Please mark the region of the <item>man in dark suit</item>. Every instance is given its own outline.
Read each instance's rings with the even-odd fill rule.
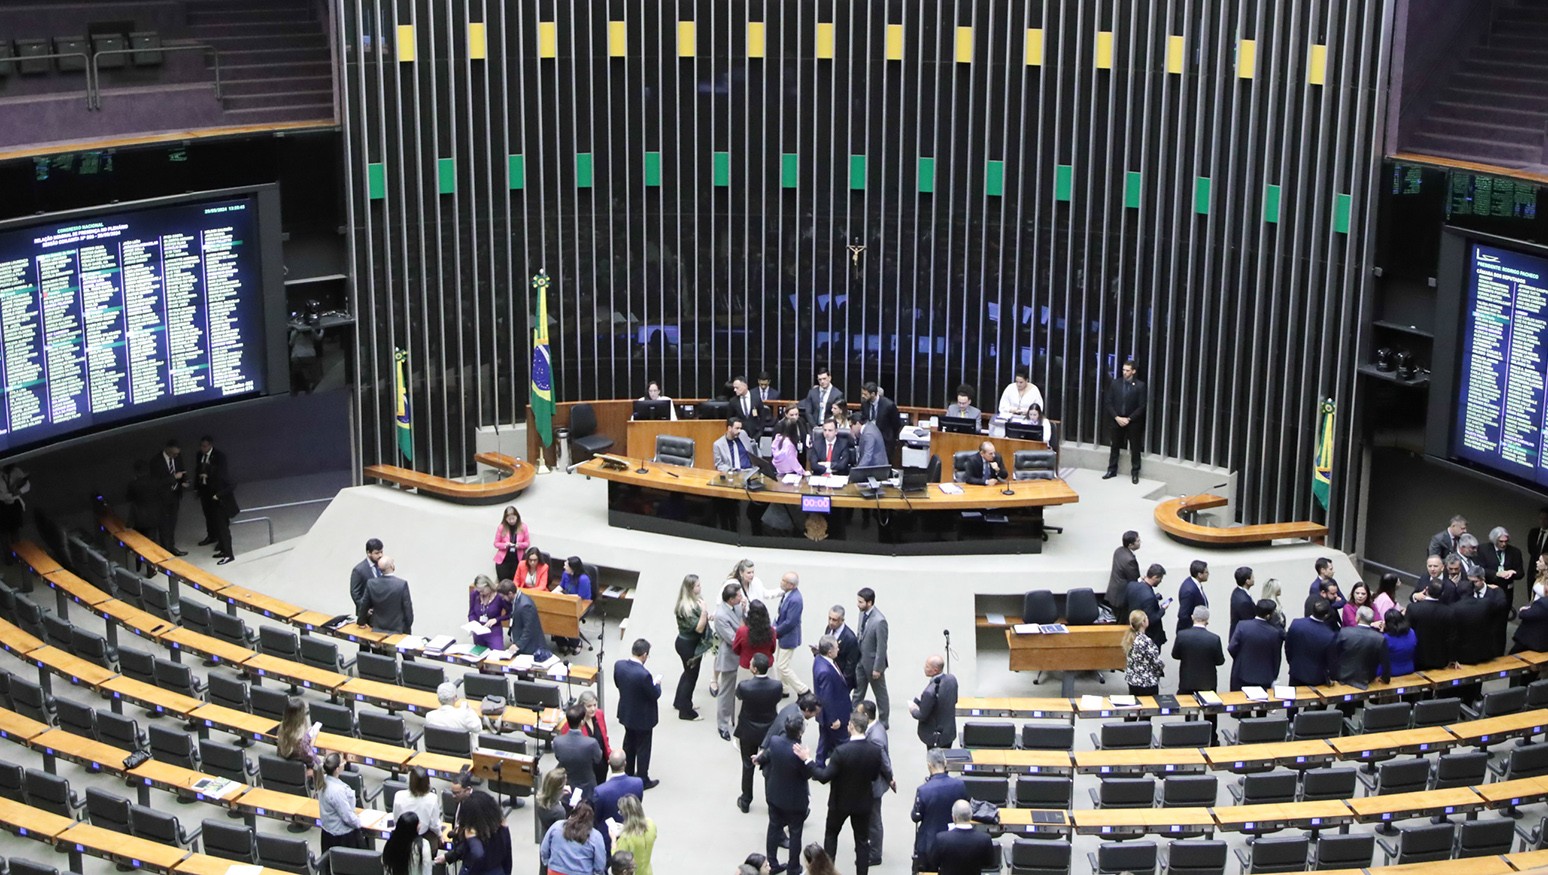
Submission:
[[[885,439],[875,422],[864,423],[855,418],[850,424],[850,433],[856,449],[855,467],[862,468],[884,467],[889,465],[889,461]]]
[[[832,636],[824,635],[819,640],[813,666],[813,674],[815,693],[821,707],[819,722],[819,741],[816,760],[819,765],[825,765],[834,748],[842,742],[844,735],[844,727],[853,708],[849,687],[845,683],[834,660],[837,649],[837,642]]]
[[[803,755],[800,743],[804,729],[804,719],[799,714],[789,716],[772,728],[778,731],[756,756],[757,764],[763,769],[768,807],[768,824],[766,838],[766,857],[773,875],[786,871],[786,864],[778,863],[778,852],[787,830],[791,861],[797,860],[800,854],[804,824],[809,814],[809,781],[813,774],[813,764]]]
[[[766,653],[757,653],[751,659],[752,677],[736,685],[735,696],[742,704],[733,736],[737,739],[742,759],[741,795],[738,799],[738,807],[745,813],[749,812],[752,796],[753,774],[753,760],[776,719],[783,688],[778,680],[767,676],[771,661]]]
[[[167,441],[162,452],[149,462],[148,471],[154,479],[159,500],[159,510],[156,537],[157,542],[175,556],[184,556],[188,554],[176,546],[176,530],[183,491],[188,488],[186,472],[180,453],[180,444],[174,439]]]
[[[1103,479],[1116,478],[1121,449],[1127,444],[1130,455],[1133,483],[1138,483],[1141,466],[1146,398],[1145,383],[1137,379],[1137,367],[1131,359],[1122,365],[1120,376],[1112,381],[1104,397],[1104,409],[1109,421],[1111,450],[1108,467]]]
[[[652,646],[646,639],[640,638],[633,642],[630,659],[617,660],[614,665],[613,682],[617,697],[617,718],[625,729],[623,749],[627,759],[626,772],[641,779],[646,790],[653,788],[660,782],[649,777],[649,769],[653,731],[659,719],[658,702],[661,695],[661,683],[644,667]]]
[[[1508,601],[1514,603],[1514,593],[1517,588],[1516,583],[1525,578],[1525,568],[1521,551],[1510,543],[1510,534],[1504,527],[1498,526],[1489,532],[1489,542],[1480,546],[1477,561],[1485,570],[1487,582],[1491,585],[1499,587],[1508,597]],[[1527,598],[1532,597],[1528,589]]]
[[[201,438],[196,462],[194,483],[206,524],[206,534],[198,546],[221,545],[229,546],[229,515],[223,515],[218,497],[221,489],[230,485],[224,452],[215,447],[212,436],[206,435]],[[227,552],[218,548],[217,552],[223,555]]]
[[[1333,680],[1363,689],[1367,687],[1372,679],[1379,676],[1384,683],[1390,680],[1391,672],[1389,648],[1384,636],[1370,625],[1374,618],[1374,610],[1362,605],[1356,612],[1357,625],[1342,628],[1338,633],[1335,644]]]
[[[1227,648],[1233,660],[1230,676],[1230,690],[1236,691],[1248,686],[1271,687],[1278,678],[1282,653],[1281,647],[1285,633],[1271,621],[1277,607],[1272,600],[1262,599],[1257,602],[1255,619],[1240,624],[1232,635]]]
[[[849,430],[839,430],[835,421],[830,418],[822,422],[822,435],[815,439],[809,453],[808,462],[813,473],[820,475],[838,475],[847,474],[851,466],[852,442]]]
[[[632,795],[642,800],[644,789],[642,779],[625,774],[626,758],[622,752],[615,750],[609,757],[610,776],[605,782],[596,786],[593,796],[595,823],[602,827],[605,850],[611,854],[611,835],[606,821],[623,822],[619,815],[618,805],[622,798]]]
[[[815,694],[809,690],[796,696],[795,700],[780,710],[761,743],[760,748],[767,748],[775,737],[783,733],[788,720],[792,717],[798,717],[804,721],[817,719],[820,709],[820,704]]]
[[[1460,515],[1452,517],[1446,529],[1439,532],[1430,539],[1427,551],[1428,555],[1443,557],[1459,552],[1460,537],[1468,532],[1468,524],[1466,518]]]
[[[132,462],[133,477],[128,486],[126,497],[131,507],[131,527],[158,542],[162,513],[162,499],[161,490],[154,475],[145,461],[137,459]],[[155,566],[147,562],[142,565],[146,577],[153,577],[157,572]],[[137,567],[143,562],[139,554],[134,554]]]
[[[854,632],[845,622],[845,608],[841,605],[835,605],[828,611],[827,624],[824,634],[834,637],[838,645],[838,654],[835,660],[837,666],[843,674],[848,687],[852,692],[855,686],[855,670],[859,663],[860,655],[859,641]],[[813,646],[812,651],[815,656],[816,650]]]
[[[1208,599],[1201,586],[1209,579],[1209,571],[1207,563],[1202,560],[1193,560],[1190,564],[1189,575],[1179,587],[1177,600],[1179,608],[1176,630],[1180,632],[1192,625],[1192,615],[1195,607],[1209,607]]]
[[[1534,584],[1532,590],[1533,600],[1518,611],[1517,615],[1520,622],[1514,634],[1511,653],[1526,651],[1548,651],[1548,598],[1542,586]]]
[[[1548,507],[1543,507],[1538,509],[1537,525],[1529,530],[1527,545],[1528,569],[1535,569],[1538,556],[1548,551]]]
[[[861,393],[861,406],[858,418],[863,422],[875,422],[889,450],[896,445],[902,426],[902,421],[896,404],[882,394],[877,383],[869,381],[863,385]]]
[[[916,870],[925,868],[930,864],[936,836],[947,828],[950,822],[952,805],[956,802],[970,799],[966,785],[962,780],[948,773],[944,751],[932,748],[927,754],[928,779],[918,786],[911,816],[917,826],[914,850]]]
[[[979,453],[968,461],[964,473],[964,482],[975,485],[994,485],[1009,481],[1010,475],[1003,461],[998,458],[996,449],[991,441],[983,441],[979,448]]]
[[[886,673],[889,666],[889,627],[887,619],[875,606],[876,594],[871,587],[862,587],[857,594],[857,606],[859,613],[857,638],[859,642],[860,657],[855,669],[855,686],[853,692],[853,702],[857,703],[865,697],[868,689],[874,694],[882,724],[890,729],[890,698],[886,680]]]
[[[955,742],[957,735],[955,716],[958,698],[958,682],[954,676],[945,672],[944,661],[940,655],[932,655],[925,660],[924,671],[927,682],[925,688],[910,706],[910,712],[918,722],[918,736],[928,748],[951,748]]]
[[[379,575],[367,582],[365,597],[363,601],[364,613],[369,619],[369,625],[374,631],[394,633],[411,634],[414,620],[414,611],[407,581],[395,575],[396,568],[394,559],[384,554],[378,562]]]
[[[833,385],[830,370],[826,367],[819,367],[816,373],[816,385],[811,388],[804,399],[799,404],[805,429],[810,430],[830,418],[832,405],[836,403],[842,403],[846,400],[843,392]]]
[[[1152,563],[1147,569],[1145,577],[1129,583],[1125,595],[1126,614],[1119,618],[1120,623],[1127,623],[1127,614],[1137,610],[1145,613],[1149,621],[1146,633],[1159,647],[1168,640],[1162,623],[1165,608],[1161,604],[1156,589],[1160,584],[1165,574],[1165,568],[1157,563]]]
[[[365,545],[365,558],[353,567],[350,574],[350,596],[357,615],[357,622],[363,625],[368,622],[365,606],[365,596],[368,581],[381,575],[377,565],[382,557],[384,550],[383,542],[376,538],[369,538]]]
[[[1324,621],[1334,633],[1343,627],[1340,612],[1347,603],[1346,599],[1340,595],[1338,582],[1329,578],[1317,581],[1321,587],[1316,594],[1311,596],[1305,601],[1304,616],[1310,617],[1316,602],[1326,602],[1329,607],[1329,612]]]
[[[748,430],[756,440],[771,417],[760,398],[751,392],[746,377],[737,375],[732,382],[732,396],[730,402],[730,407],[732,414],[742,419]]]
[[[1420,592],[1427,591],[1432,583],[1437,584],[1441,587],[1441,592],[1437,599],[1444,604],[1452,604],[1457,600],[1458,594],[1456,585],[1446,574],[1445,563],[1443,557],[1427,556],[1425,573],[1419,576],[1415,586],[1414,597],[1416,601]]]
[[[1249,566],[1237,567],[1234,573],[1235,587],[1231,593],[1229,605],[1229,624],[1226,639],[1229,643],[1240,623],[1253,619],[1256,615],[1256,601],[1249,592],[1255,583],[1254,572]]]
[[[953,822],[951,826],[937,834],[932,852],[934,867],[939,875],[979,875],[985,870],[994,868],[997,861],[994,851],[994,842],[987,833],[976,830],[971,821],[971,806],[969,802],[960,800],[953,804],[951,812]]]
[[[893,776],[881,749],[866,738],[869,721],[862,712],[854,712],[848,722],[849,738],[830,754],[827,765],[817,765],[812,772],[814,778],[830,785],[829,810],[825,826],[824,847],[830,858],[836,858],[838,836],[846,820],[850,822],[856,846],[856,875],[867,875],[871,861],[869,833],[874,798],[873,787],[878,777],[892,782]],[[797,750],[807,761],[813,759],[803,746]]]
[[[1415,599],[1407,608],[1406,615],[1416,636],[1416,647],[1414,657],[1415,669],[1419,671],[1443,669],[1455,664],[1456,625],[1453,614],[1453,605],[1444,600],[1443,580],[1430,581],[1427,589],[1415,592]]]
[[[541,621],[535,602],[523,589],[514,588],[506,596],[510,601],[510,618],[506,638],[509,646],[522,654],[529,654],[541,660],[552,655],[547,646],[547,640],[541,627]]]
[[[1486,662],[1502,654],[1502,637],[1499,632],[1506,620],[1509,608],[1505,595],[1499,588],[1488,585],[1484,571],[1476,566],[1468,571],[1468,581],[1473,587],[1452,606],[1456,631],[1455,660],[1462,665],[1471,665]]]
[[[1172,651],[1172,658],[1179,661],[1178,695],[1218,690],[1218,667],[1225,663],[1225,655],[1221,640],[1209,627],[1210,613],[1208,606],[1199,605],[1194,607],[1190,625],[1178,630]],[[1218,715],[1208,712],[1205,716],[1218,739]]]
[[[1318,599],[1312,605],[1311,616],[1292,620],[1286,633],[1284,647],[1289,670],[1289,684],[1295,686],[1322,686],[1329,683],[1332,675],[1333,657],[1337,634],[1327,623],[1332,609],[1326,600]]]
[[[1138,579],[1140,574],[1136,553],[1142,543],[1138,531],[1129,530],[1123,533],[1121,546],[1114,551],[1109,580],[1105,595],[1108,605],[1112,608],[1116,621],[1123,622],[1127,616],[1124,600],[1128,583]]]
[[[559,765],[566,769],[571,787],[580,790],[584,798],[591,800],[597,786],[595,767],[603,761],[602,749],[598,740],[587,735],[580,730],[586,714],[584,706],[574,703],[565,710],[565,718],[570,731],[553,736],[552,747]]]

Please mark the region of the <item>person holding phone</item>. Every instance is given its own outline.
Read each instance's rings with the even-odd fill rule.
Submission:
[[[1172,603],[1169,597],[1163,605],[1156,591],[1166,572],[1163,566],[1154,562],[1148,568],[1144,578],[1129,583],[1126,590],[1125,605],[1131,611],[1142,611],[1149,620],[1145,633],[1158,647],[1166,643],[1167,639],[1162,622],[1165,610]]]

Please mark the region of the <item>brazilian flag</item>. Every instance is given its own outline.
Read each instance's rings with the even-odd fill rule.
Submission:
[[[406,350],[395,348],[394,354],[395,364],[394,375],[395,397],[395,428],[399,450],[404,459],[411,463],[413,459],[413,445],[410,401],[408,395],[408,354]]]
[[[1317,446],[1317,451],[1314,463],[1314,472],[1312,488],[1314,499],[1325,511],[1330,504],[1331,480],[1333,469],[1333,450],[1334,416],[1335,406],[1332,399],[1326,399],[1321,406],[1322,417]]]
[[[544,269],[532,278],[532,284],[537,300],[536,316],[533,325],[529,404],[542,447],[552,446],[552,420],[555,410],[551,357],[549,347],[546,292],[551,281]]]

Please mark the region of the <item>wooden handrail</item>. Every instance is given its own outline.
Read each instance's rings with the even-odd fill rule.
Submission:
[[[467,483],[391,465],[368,465],[362,470],[365,476],[456,503],[475,504],[494,504],[517,496],[532,484],[536,471],[528,462],[498,453],[480,453],[474,456],[476,462],[492,467],[506,474],[498,480]]]
[[[1183,519],[1182,513],[1228,505],[1229,499],[1211,494],[1201,494],[1159,502],[1154,511],[1154,519],[1158,527],[1176,540],[1193,545],[1222,547],[1264,543],[1284,539],[1308,539],[1317,544],[1323,543],[1329,531],[1325,525],[1308,521],[1240,526],[1221,528],[1205,526]]]

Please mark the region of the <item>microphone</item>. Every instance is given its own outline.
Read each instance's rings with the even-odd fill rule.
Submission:
[[[648,474],[649,471],[646,465],[646,459],[642,456],[640,467],[634,473],[641,474]]]
[[[575,470],[581,465],[585,463],[586,460],[582,460],[574,463],[566,467],[565,472],[567,474],[571,474]]]
[[[669,467],[663,466],[660,470],[675,479],[680,479],[679,475],[671,471]]]

